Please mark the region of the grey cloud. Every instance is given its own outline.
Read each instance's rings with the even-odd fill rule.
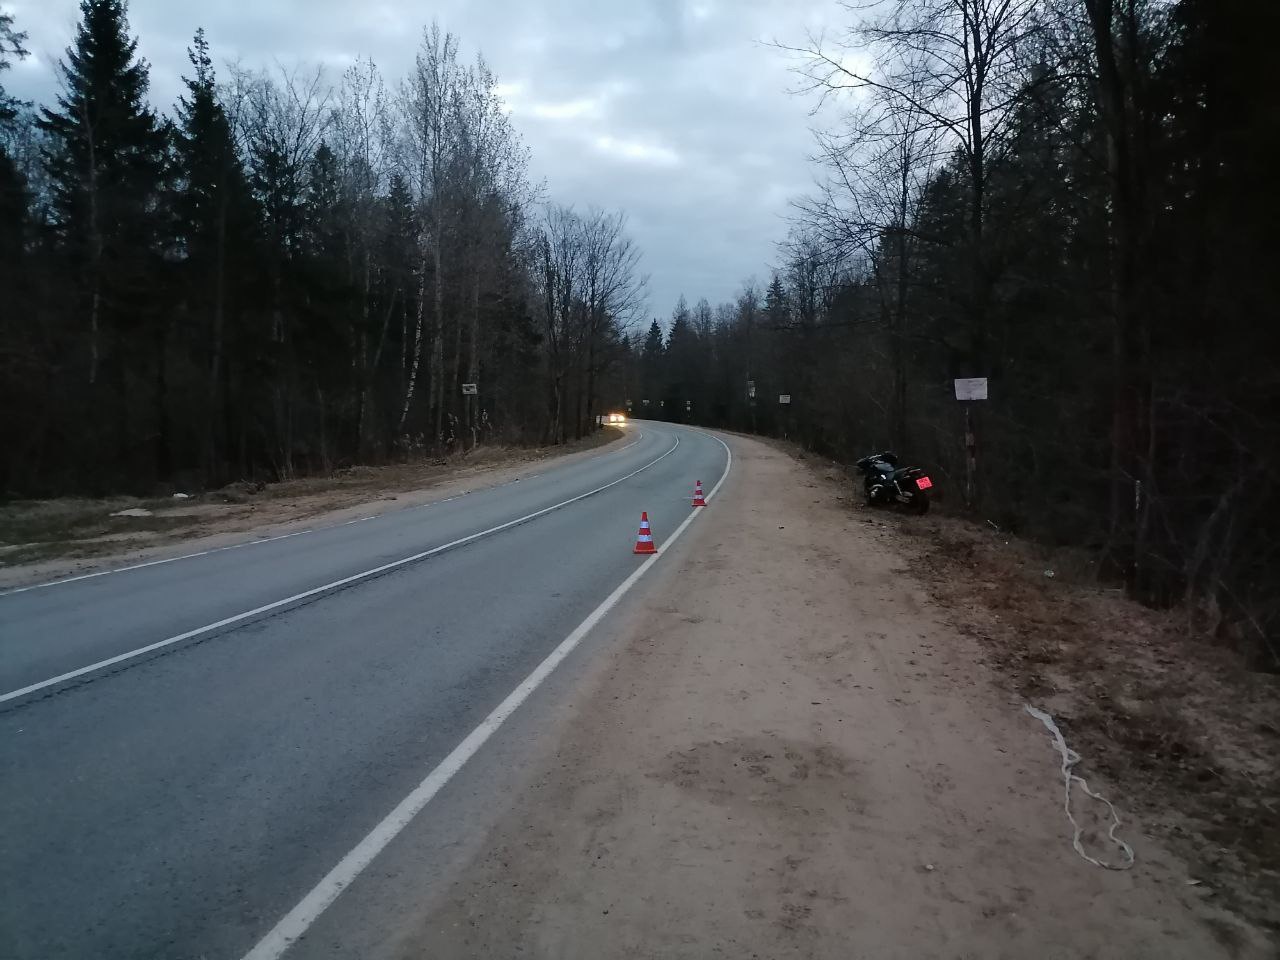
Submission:
[[[566,203],[624,208],[651,275],[651,311],[668,315],[679,295],[726,300],[745,277],[764,273],[786,228],[787,198],[805,190],[810,180],[807,103],[785,93],[791,81],[781,54],[757,42],[775,36],[794,37],[829,14],[830,0],[476,0],[444,0],[430,7],[407,0],[225,0],[216,4],[173,0],[131,0],[130,19],[142,53],[152,64],[152,98],[160,109],[170,110],[187,65],[185,51],[196,25],[205,26],[217,58],[253,66],[270,63],[322,62],[338,71],[358,55],[371,56],[392,85],[410,68],[422,27],[432,17],[462,38],[465,50],[482,52],[508,90],[515,123],[533,152],[533,177],[546,181],[551,198]],[[26,0],[4,4],[30,34],[37,61],[11,70],[5,81],[16,95],[48,102],[56,89],[47,55],[61,56],[78,16],[77,0]]]

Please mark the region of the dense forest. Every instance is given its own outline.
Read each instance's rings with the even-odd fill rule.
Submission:
[[[1091,552],[1101,574],[1148,604],[1177,605],[1275,667],[1280,626],[1280,329],[1270,236],[1276,193],[1267,136],[1280,122],[1265,76],[1278,8],[1207,0],[901,0],[845,6],[844,29],[778,49],[794,61],[798,108],[815,107],[814,192],[797,200],[779,262],[727,304],[681,303],[672,318],[643,327],[645,280],[622,214],[549,204],[483,61],[462,58],[457,37],[428,27],[411,74],[391,85],[365,60],[332,82],[317,70],[218,70],[202,32],[192,40],[185,96],[166,113],[156,111],[122,0],[84,0],[79,30],[61,65],[62,96],[46,107],[0,98],[0,468],[0,492],[9,497],[197,486],[459,451],[493,440],[554,443],[589,432],[598,414],[626,402],[635,415],[783,435],[844,462],[885,446],[931,470],[945,499],[1004,529]],[[25,55],[21,25],[0,17],[0,68]],[[953,380],[986,377],[988,400],[958,402]]]
[[[643,303],[644,278],[622,214],[550,204],[527,175],[528,156],[496,91],[497,79],[482,59],[464,61],[456,36],[428,27],[410,75],[390,86],[371,62],[361,60],[332,82],[320,69],[216,70],[208,41],[195,31],[183,96],[166,116],[148,101],[148,64],[138,56],[123,0],[84,0],[78,32],[60,64],[61,95],[51,107],[19,103],[0,92],[0,288],[5,292],[0,327],[0,490],[6,496],[145,491],[167,483],[204,488],[243,478],[279,479],[349,464],[461,451],[490,440],[557,443],[588,431],[625,353],[623,337]],[[27,38],[8,14],[0,22],[0,64],[25,56]]]
[[[665,334],[656,326],[634,348],[628,374],[634,409],[648,415],[785,435],[844,462],[886,446],[931,469],[945,497],[1003,529],[1091,551],[1104,579],[1126,583],[1132,596],[1157,605],[1182,603],[1266,665],[1280,668],[1280,323],[1271,231],[1276,213],[1273,161],[1263,145],[1280,125],[1276,98],[1266,94],[1267,44],[1276,33],[1277,8],[1206,0],[896,0],[881,5],[848,4],[848,31],[791,48],[801,92],[842,118],[816,131],[817,190],[796,203],[794,231],[767,282],[746,284],[734,303],[679,307]],[[989,400],[957,402],[953,380],[988,377]],[[970,477],[966,411],[976,468]]]

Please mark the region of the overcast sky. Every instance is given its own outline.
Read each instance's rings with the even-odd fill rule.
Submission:
[[[759,41],[797,41],[836,14],[834,0],[435,0],[130,0],[130,26],[152,68],[152,102],[169,112],[187,67],[186,50],[196,26],[205,26],[216,62],[240,60],[246,67],[272,63],[322,62],[337,76],[358,54],[373,57],[391,87],[408,71],[425,22],[437,17],[443,29],[459,34],[468,55],[481,51],[497,74],[517,127],[532,151],[533,179],[545,181],[551,200],[624,209],[650,275],[650,312],[667,317],[679,295],[723,301],[750,275],[765,280],[785,231],[788,200],[810,187],[808,102],[785,92],[793,85],[784,55]],[[32,58],[9,71],[4,82],[12,95],[47,103],[57,86],[51,67],[70,41],[78,18],[78,0],[0,0],[28,36]]]

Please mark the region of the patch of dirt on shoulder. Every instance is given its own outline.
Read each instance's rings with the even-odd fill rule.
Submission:
[[[1248,672],[1234,653],[1211,644],[1180,611],[1153,611],[1125,599],[1119,591],[1097,587],[1078,558],[1048,551],[950,516],[901,519],[902,540],[914,553],[913,569],[950,613],[957,628],[977,641],[987,660],[1027,702],[1052,712],[1071,747],[1086,757],[1078,772],[1100,774],[1112,799],[1141,816],[1144,827],[1187,861],[1206,895],[1275,933],[1280,931],[1280,771],[1275,758],[1280,745],[1280,676]]]

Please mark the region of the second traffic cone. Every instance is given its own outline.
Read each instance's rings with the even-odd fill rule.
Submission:
[[[692,507],[702,507],[707,505],[703,492],[701,481],[697,480],[692,501]]]
[[[634,549],[634,554],[652,554],[657,552],[654,542],[647,513],[643,511],[636,543]]]

